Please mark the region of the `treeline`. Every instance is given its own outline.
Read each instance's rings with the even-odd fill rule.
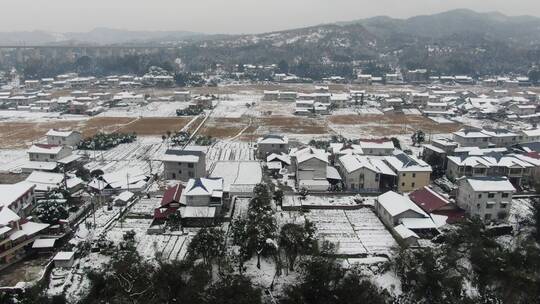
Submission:
[[[135,141],[138,136],[134,133],[102,133],[100,132],[93,136],[85,139],[81,141],[78,145],[78,149],[83,150],[108,150],[113,148],[121,144],[126,143],[131,143]]]

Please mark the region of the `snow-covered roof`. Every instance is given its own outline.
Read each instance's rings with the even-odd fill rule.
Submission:
[[[402,224],[399,225],[394,227],[394,231],[404,240],[409,238],[412,237],[419,239],[419,236],[414,232],[406,227]]]
[[[280,154],[273,153],[268,156],[267,155],[266,161],[268,162],[272,162],[278,160],[287,164],[288,165],[292,164],[291,163],[291,159],[289,155],[283,153],[281,154]]]
[[[460,137],[467,138],[489,138],[492,136],[483,133],[480,131],[471,131],[462,130],[458,131],[453,133],[453,134]]]
[[[362,149],[394,149],[394,145],[392,141],[388,140],[362,140],[358,143]]]
[[[387,165],[379,158],[372,158],[372,157],[351,154],[340,157],[339,160],[345,169],[349,174],[361,168],[365,168],[372,171],[376,173],[394,176],[396,175],[392,169]]]
[[[424,217],[429,217],[423,210],[407,197],[392,191],[389,191],[379,196],[378,196],[377,200],[382,207],[392,216],[395,216],[407,211],[412,211]]]
[[[32,247],[32,248],[37,249],[49,248],[53,248],[55,243],[56,239],[48,239],[44,238],[42,239],[38,239],[33,242]]]
[[[64,175],[59,173],[53,173],[37,171],[33,171],[26,179],[25,182],[36,185],[36,190],[46,191],[48,187],[54,188],[58,187],[64,179]]]
[[[224,182],[223,178],[198,178],[194,179],[190,179],[186,185],[186,189],[183,193],[188,196],[212,196],[218,192],[222,192],[223,190]]]
[[[0,213],[0,226],[5,226],[12,222],[16,222],[16,221],[20,220],[20,217],[13,211],[9,208],[5,206],[1,208]]]
[[[28,151],[28,153],[33,153],[52,154],[57,154],[62,151],[63,147],[64,146],[57,145],[39,144],[35,144],[31,146],[31,147]]]
[[[363,154],[363,151],[360,145],[340,143],[330,143],[330,151],[334,154],[338,155],[353,154]]]
[[[75,252],[69,251],[71,252],[66,252],[60,251],[62,252],[59,252],[54,256],[53,261],[67,261],[71,260],[74,256]]]
[[[129,191],[124,191],[118,195],[115,199],[115,201],[120,201],[127,202],[131,200],[134,196],[134,193],[133,193]]]
[[[80,132],[71,130],[62,130],[50,129],[46,134],[47,136],[64,137],[68,137],[76,133],[80,134]]]
[[[404,218],[399,221],[407,228],[412,230],[419,229],[436,229],[437,227],[433,221],[430,217],[426,217],[428,218]]]
[[[515,192],[516,190],[514,187],[506,177],[471,177],[466,179],[466,181],[471,187],[475,192],[498,192],[502,191]]]
[[[0,208],[3,206],[9,207],[11,203],[17,200],[21,197],[26,193],[32,190],[34,186],[30,184],[21,182],[14,184],[4,184],[0,185]]]
[[[532,137],[540,136],[540,128],[536,128],[538,129],[532,129],[522,130],[521,132],[527,136]]]
[[[328,163],[328,154],[323,150],[310,147],[309,147],[302,149],[295,152],[298,164],[302,163],[308,160],[315,158],[320,160],[326,163]]]
[[[162,161],[167,162],[177,162],[194,163],[198,163],[201,157],[205,155],[203,151],[195,150],[168,149],[165,153],[161,158]]]
[[[288,139],[286,136],[270,134],[258,139],[258,144],[286,144],[288,143]]]
[[[397,151],[394,156],[386,156],[385,159],[388,164],[398,172],[431,172],[432,170],[431,166],[424,161],[417,158],[413,156],[408,155],[400,151]]]
[[[342,179],[338,171],[335,167],[331,166],[327,166],[327,171],[326,169],[327,175],[327,179],[340,180]]]

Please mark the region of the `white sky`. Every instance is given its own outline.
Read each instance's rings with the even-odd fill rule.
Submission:
[[[0,31],[21,31],[42,30],[62,32],[73,31],[87,31],[97,27],[105,27],[135,30],[183,30],[210,33],[252,33],[279,30],[339,21],[345,21],[380,15],[386,15],[394,17],[408,17],[421,14],[429,14],[457,8],[468,8],[483,12],[498,11],[510,15],[533,15],[540,16],[540,0],[0,0],[1,13],[0,24]]]

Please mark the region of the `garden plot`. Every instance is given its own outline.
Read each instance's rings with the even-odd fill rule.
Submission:
[[[389,254],[393,247],[397,246],[397,244],[392,236],[371,209],[367,208],[363,208],[358,210],[347,210],[345,213],[358,237],[369,253],[374,254]]]
[[[161,169],[161,161],[157,158],[164,153],[167,147],[159,138],[143,137],[132,143],[122,144],[112,149],[105,151],[78,151],[79,154],[86,154],[92,160],[85,166],[90,170],[100,169],[107,173],[118,171],[127,167],[135,168],[139,168],[146,173],[159,173]]]
[[[210,147],[206,156],[207,168],[211,168],[215,162],[220,161],[252,161],[256,160],[254,148],[252,148],[250,144],[245,142],[219,141]]]
[[[384,254],[388,254],[397,244],[390,233],[386,229],[371,209],[364,208],[359,210],[312,210],[306,214],[307,218],[314,223],[317,228],[317,234],[319,238],[330,241],[338,245],[338,254],[349,255],[363,255],[368,254],[373,255]]]
[[[137,219],[127,218],[122,221],[119,221],[115,223],[114,227],[107,232],[107,239],[117,244],[121,243],[125,232],[131,231],[135,231],[135,246],[138,253],[144,258],[148,260],[153,260],[157,257],[161,257],[161,259],[170,261],[183,259],[187,251],[187,247],[189,243],[190,237],[186,234],[178,232],[169,234],[150,235],[145,232],[152,222],[152,219]]]
[[[375,197],[361,196],[362,195],[352,196],[319,196],[307,195],[304,200],[298,196],[285,196],[283,201],[282,206],[296,208],[300,207],[309,208],[337,208],[335,209],[344,208],[352,208],[357,207],[361,205],[373,205],[374,203]]]
[[[134,204],[131,207],[128,214],[129,217],[147,217],[151,218],[153,216],[155,208],[156,208],[160,207],[160,200],[162,199],[157,198],[153,198],[151,199],[140,199]]]
[[[310,221],[314,223],[317,229],[317,235],[320,240],[326,240],[336,244],[337,246],[337,253],[344,255],[361,255],[369,253],[363,245],[355,232],[343,210],[311,210],[306,216]]]

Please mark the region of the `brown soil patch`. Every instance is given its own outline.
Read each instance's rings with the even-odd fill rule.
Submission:
[[[41,138],[46,134],[49,129],[54,128],[76,128],[80,122],[77,121],[64,121],[60,122],[45,122],[41,123],[21,122],[6,122],[0,123],[0,148],[23,148],[29,145],[33,141],[39,140]]]
[[[139,135],[161,135],[166,134],[167,131],[176,132],[181,130],[191,119],[187,117],[177,117],[157,118],[148,117],[144,118],[140,118],[133,121],[120,128],[118,131],[120,132],[129,133],[134,132]]]
[[[95,117],[87,120],[73,121],[45,122],[36,123],[28,122],[4,122],[0,123],[0,148],[25,148],[32,144],[33,141],[41,140],[50,129],[73,129],[82,132],[84,138],[90,137],[99,132],[111,133],[112,132],[134,132],[140,135],[164,135],[168,129],[173,132],[182,129],[192,118],[178,118],[174,117],[158,118],[101,117]]]
[[[209,136],[222,139],[236,136],[239,133],[249,124],[249,120],[244,118],[209,118],[201,129],[199,130],[198,135]]]
[[[136,120],[136,118],[122,117],[94,117],[83,123],[82,127],[78,130],[82,132],[84,138],[90,137],[94,135],[99,132],[107,133],[114,132],[118,130],[123,126]]]
[[[263,117],[258,119],[257,125],[265,127],[271,131],[269,132],[275,132],[297,134],[323,134],[328,132],[328,127],[324,119],[316,118],[299,117],[277,116],[270,117]]]

